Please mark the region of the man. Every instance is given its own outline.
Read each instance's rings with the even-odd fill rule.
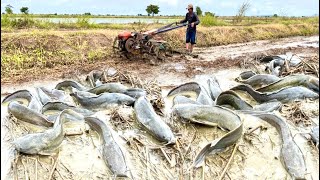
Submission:
[[[191,4],[190,3],[186,9],[188,10],[188,13],[186,13],[185,19],[180,21],[179,23],[183,23],[188,22],[188,27],[186,33],[186,49],[191,53],[192,53],[194,45],[195,43],[196,45],[196,27],[200,22],[200,21],[196,13],[193,12],[193,5]],[[189,44],[189,43],[191,43],[190,47]]]

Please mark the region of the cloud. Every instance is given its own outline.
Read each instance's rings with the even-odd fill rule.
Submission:
[[[67,4],[68,0],[56,0],[51,3],[54,3],[52,4],[57,6]]]
[[[211,0],[199,0],[199,2],[198,0],[199,4],[206,5],[211,4],[214,2]]]
[[[159,0],[155,2],[161,2],[158,4],[162,3],[165,3],[171,6],[177,6],[178,4],[178,0]]]
[[[232,2],[228,1],[230,2],[224,1],[220,3],[220,6],[224,8],[229,7],[236,7],[236,3]]]
[[[254,14],[257,14],[258,10],[257,8],[253,7],[251,9],[250,7],[250,11]]]
[[[8,5],[8,3],[1,3],[1,7],[4,7]]]

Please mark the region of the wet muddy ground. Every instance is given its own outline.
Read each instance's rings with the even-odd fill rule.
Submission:
[[[203,168],[189,169],[198,151],[208,143],[226,133],[218,128],[207,127],[194,124],[185,123],[170,117],[170,111],[171,103],[170,99],[165,99],[165,115],[161,118],[168,123],[178,138],[177,144],[173,146],[162,146],[139,127],[135,122],[131,108],[121,107],[117,110],[111,110],[98,113],[98,116],[112,127],[115,135],[125,151],[127,160],[130,164],[131,173],[134,179],[219,179],[231,156],[234,146],[232,146],[220,153],[207,157]],[[250,69],[264,72],[264,65],[249,66],[249,62],[253,62],[255,57],[263,55],[276,55],[291,52],[305,59],[318,57],[319,47],[319,35],[310,37],[296,37],[270,41],[260,41],[216,47],[194,49],[199,58],[192,58],[188,56],[176,55],[171,59],[153,66],[144,60],[116,62],[113,67],[134,75],[145,81],[156,81],[162,89],[163,97],[174,86],[212,75],[216,76],[223,91],[229,89],[238,84],[234,79],[242,72]],[[9,142],[24,134],[41,130],[8,117],[5,106],[2,106],[1,117],[1,168],[1,179],[11,179],[15,177],[19,179],[46,179],[51,177],[55,179],[113,179],[111,173],[103,161],[99,152],[100,138],[84,124],[78,124],[66,125],[68,134],[75,134],[66,137],[57,155],[48,156],[31,156],[21,155],[16,163],[12,161]],[[237,150],[223,179],[290,179],[280,160],[281,139],[276,129],[267,123],[250,116],[241,116],[244,121],[244,134],[238,144]],[[308,140],[308,136],[296,133],[310,131],[310,126],[295,125],[291,118],[287,120],[297,143],[304,155],[308,170],[307,179],[319,179],[319,161],[318,152],[314,145]],[[32,81],[20,84],[6,84],[1,87],[1,100],[6,94],[22,89],[32,89],[32,87],[43,86],[51,88],[64,79],[70,78],[77,80],[74,76],[67,76],[63,78],[51,77],[42,81]],[[309,121],[319,124],[319,100],[313,101],[302,101],[301,110],[309,117]],[[102,69],[108,63],[91,68]],[[258,125],[263,127],[253,131]],[[281,113],[282,118],[287,114]]]

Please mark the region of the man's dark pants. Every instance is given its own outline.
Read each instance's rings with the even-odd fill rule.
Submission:
[[[186,35],[186,43],[196,44],[196,31],[191,31],[187,30]]]

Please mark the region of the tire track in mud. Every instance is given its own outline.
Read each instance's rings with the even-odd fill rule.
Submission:
[[[233,58],[247,54],[262,52],[274,49],[290,49],[294,48],[313,49],[319,49],[319,36],[315,36],[305,37],[297,36],[299,37],[284,38],[276,40],[264,40],[256,41],[245,43],[241,43],[222,46],[211,47],[207,48],[201,48],[195,49],[195,53],[199,54],[199,56],[205,59],[209,60],[213,60],[219,57],[229,57]]]

